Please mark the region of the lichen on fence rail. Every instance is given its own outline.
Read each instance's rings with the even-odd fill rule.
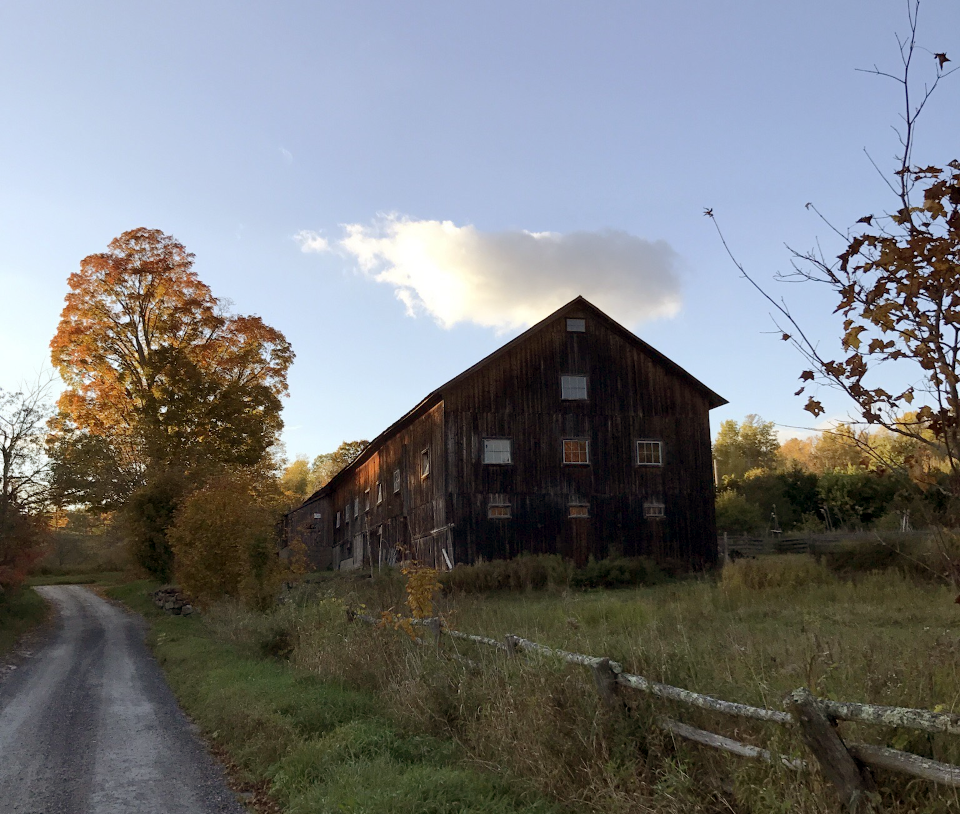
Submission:
[[[943,763],[914,754],[876,745],[856,743],[849,743],[845,745],[851,754],[863,763],[886,770],[905,773],[943,785],[960,787],[960,767]]]
[[[776,710],[755,707],[735,702],[730,702],[680,688],[651,681],[640,676],[622,673],[616,678],[619,684],[658,696],[681,702],[704,709],[731,715],[776,723],[789,726],[794,723],[793,718],[787,713]]]
[[[855,721],[872,724],[916,729],[932,733],[960,734],[960,715],[949,713],[926,710],[836,701],[821,699],[820,704],[826,714],[835,719]]]

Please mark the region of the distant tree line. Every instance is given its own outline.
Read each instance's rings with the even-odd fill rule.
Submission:
[[[742,422],[724,420],[714,441],[714,458],[717,483],[717,524],[720,532],[742,533],[834,530],[919,528],[934,523],[955,523],[950,464],[929,445],[882,428],[871,432],[844,423],[805,439],[793,438],[780,445],[773,423],[749,414]],[[918,418],[909,413],[902,419],[913,426]]]

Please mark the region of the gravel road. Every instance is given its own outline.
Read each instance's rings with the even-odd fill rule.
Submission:
[[[225,784],[223,772],[209,756],[174,699],[160,669],[143,643],[144,624],[140,617],[128,613],[79,586],[49,586],[36,589],[57,608],[56,628],[38,643],[36,651],[0,679],[0,813],[5,814],[241,814],[245,811]]]

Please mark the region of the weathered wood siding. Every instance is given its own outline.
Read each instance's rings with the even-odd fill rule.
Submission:
[[[707,395],[687,378],[641,350],[587,309],[564,312],[522,343],[444,389],[448,495],[456,561],[514,556],[523,551],[562,554],[583,564],[590,555],[599,558],[616,553],[705,563],[716,560],[716,543]],[[512,465],[482,464],[483,438],[508,436],[512,441]],[[563,464],[561,441],[566,438],[588,439],[591,459],[588,465]],[[561,375],[587,375],[588,399],[581,401],[561,400]],[[663,466],[637,465],[637,440],[660,440],[663,452]],[[509,502],[512,516],[508,519],[488,519],[490,502]],[[663,518],[644,517],[644,503],[661,502],[665,508]],[[589,518],[572,518],[567,515],[571,502],[589,505]],[[585,333],[567,331],[567,317],[585,319]]]
[[[381,444],[362,453],[354,465],[334,478],[325,494],[292,513],[293,523],[303,523],[308,517],[318,528],[308,544],[313,561],[320,562],[326,549],[333,569],[349,569],[395,563],[398,548],[425,561],[438,564],[444,558],[440,548],[447,542],[443,442],[444,405],[440,402],[424,407],[423,411]],[[425,477],[421,475],[422,453],[427,450],[430,461],[430,472]],[[400,490],[394,492],[394,474],[400,470]],[[382,501],[378,502],[378,483],[382,488]],[[321,513],[320,521],[312,520],[313,513]]]

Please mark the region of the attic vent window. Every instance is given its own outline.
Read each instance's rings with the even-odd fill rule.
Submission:
[[[377,505],[382,504],[384,498],[383,495],[383,486],[382,482],[377,481]]]
[[[359,507],[360,503],[359,501],[359,497],[354,497],[354,516],[356,519],[359,515]]]
[[[567,332],[585,332],[585,319],[573,318],[569,318],[566,320]]]
[[[393,493],[399,493],[401,488],[401,474],[400,469],[395,469],[393,475]]]
[[[643,466],[661,466],[663,462],[662,453],[662,445],[660,441],[652,440],[639,440],[637,443],[637,464]]]
[[[370,500],[370,489],[364,491],[364,511],[369,512],[371,507]]]
[[[429,476],[430,472],[430,458],[429,449],[424,449],[421,453],[421,478],[425,478]]]
[[[568,508],[569,512],[569,517],[574,518],[584,518],[589,517],[589,506],[584,504],[570,504]]]
[[[336,528],[339,528],[341,524],[341,512],[337,511],[339,512],[336,512]]]
[[[495,504],[488,507],[488,517],[491,519],[509,519],[511,516],[511,506],[508,504]]]
[[[512,464],[512,443],[511,439],[488,438],[483,440],[483,464]]]
[[[564,400],[587,400],[587,376],[561,376],[561,398]]]

